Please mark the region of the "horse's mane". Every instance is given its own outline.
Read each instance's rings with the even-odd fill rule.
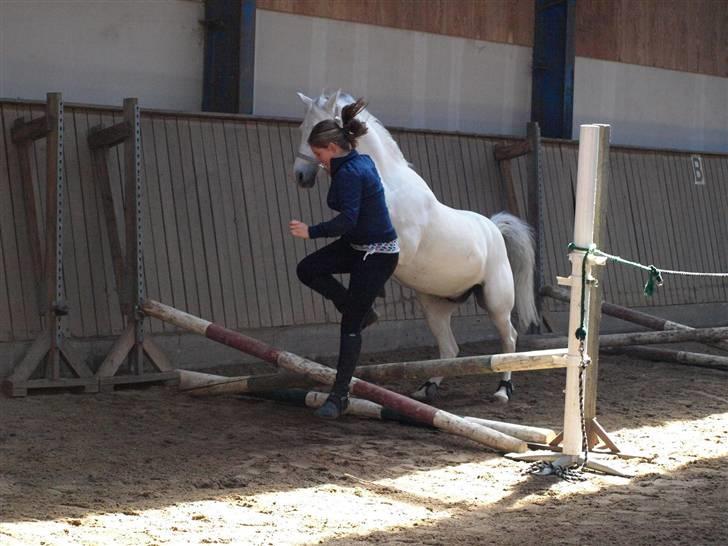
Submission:
[[[358,116],[361,120],[366,123],[368,128],[374,131],[380,139],[386,149],[390,152],[394,159],[404,163],[408,163],[397,143],[389,132],[379,119],[374,116],[368,109],[364,109]],[[355,102],[355,99],[347,93],[341,92],[338,99],[337,106],[337,112],[340,112],[342,108],[348,104]],[[324,93],[317,99],[317,103],[321,108],[325,105],[330,95]]]

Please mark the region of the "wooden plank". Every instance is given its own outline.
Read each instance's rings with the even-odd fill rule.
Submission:
[[[632,226],[634,230],[634,254],[624,257],[632,261],[639,262],[648,254],[648,242],[643,227],[645,220],[643,203],[638,191],[638,187],[642,183],[632,152],[626,152],[623,156],[623,170],[628,196],[627,201],[632,211]],[[629,307],[640,307],[645,305],[644,298],[636,286],[625,295],[625,300],[622,304]],[[642,273],[638,272],[637,276],[638,286],[645,283]]]
[[[162,372],[175,370],[175,368],[164,352],[161,349],[151,338],[146,337],[143,342],[143,351],[157,369]],[[145,373],[144,377],[151,375]]]
[[[230,154],[230,139],[235,139],[234,133],[229,130],[229,123],[223,122],[214,125],[213,130],[217,161],[222,193],[227,197],[223,199],[224,208],[225,228],[227,232],[227,237],[229,261],[228,267],[232,278],[233,302],[236,318],[237,328],[245,327],[250,324],[250,313],[248,309],[248,299],[252,292],[246,284],[247,279],[251,276],[250,263],[243,265],[243,240],[247,244],[247,239],[241,239],[238,225],[240,212],[244,212],[244,207],[242,199],[242,185],[239,174],[239,164],[236,156]]]
[[[17,118],[13,123],[10,134],[12,142],[17,145],[26,144],[31,144],[28,141],[36,140],[40,138],[44,138],[50,131],[53,124],[51,119],[44,114],[43,116],[28,120],[21,118]]]
[[[672,244],[670,248],[672,268],[677,269],[683,268],[686,264],[685,251],[688,247],[686,230],[680,229],[684,208],[683,199],[680,197],[684,188],[684,182],[679,175],[672,156],[662,157],[663,179],[663,190],[666,203],[665,214],[670,230],[666,235],[668,239]],[[682,277],[673,277],[669,281],[674,287],[677,294],[676,301],[683,301],[687,298],[692,299],[688,282]]]
[[[155,123],[155,136],[158,148],[164,142],[163,155],[165,159],[164,169],[168,176],[167,189],[169,196],[168,205],[171,205],[174,220],[175,238],[177,244],[176,251],[178,264],[178,271],[171,271],[175,281],[175,299],[180,302],[181,308],[190,309],[199,309],[199,300],[196,291],[196,285],[195,272],[188,212],[186,204],[186,190],[183,171],[179,137],[177,129],[177,119],[173,116],[164,116]]]
[[[115,374],[126,359],[135,343],[135,339],[134,324],[129,324],[124,331],[114,342],[111,348],[99,367],[96,374],[97,378],[102,378],[111,377]]]
[[[159,198],[160,215],[157,219],[157,226],[162,227],[164,235],[164,243],[167,259],[164,263],[170,283],[171,293],[171,300],[174,306],[180,308],[186,308],[187,301],[184,280],[184,267],[181,256],[180,224],[177,217],[179,208],[178,201],[184,198],[175,192],[172,182],[172,168],[168,148],[168,138],[166,128],[166,122],[167,116],[149,116],[156,155],[156,181],[146,182],[157,187]]]
[[[189,125],[191,147],[194,169],[194,177],[193,182],[195,190],[194,202],[197,210],[197,220],[202,237],[200,245],[206,275],[201,280],[198,276],[198,282],[208,283],[207,292],[210,298],[211,312],[214,321],[222,323],[225,321],[222,286],[219,269],[220,267],[215,239],[215,232],[212,217],[213,211],[205,162],[201,121],[190,120]]]
[[[625,207],[621,199],[621,190],[616,176],[615,159],[615,151],[610,149],[610,158],[608,168],[608,180],[609,188],[606,201],[607,220],[605,224],[605,239],[602,248],[607,252],[611,252],[622,239],[628,221],[626,215]],[[608,297],[612,302],[622,298],[626,290],[622,273],[618,267],[606,266],[603,273],[605,281],[604,290],[604,298]]]
[[[124,235],[122,223],[123,219],[123,203],[121,183],[118,174],[118,146],[113,149],[106,149],[104,167],[107,178],[107,188],[94,183],[96,198],[95,210],[100,228],[100,239],[104,265],[105,297],[110,327],[109,335],[118,335],[123,331],[124,323],[121,311],[120,291],[119,287],[124,280],[117,281],[117,273],[115,269],[120,267],[119,271],[123,277],[124,271],[124,252],[122,244]],[[112,114],[108,112],[85,110],[89,127],[111,125],[113,121]],[[112,242],[110,233],[113,229],[115,236],[114,244],[119,247],[112,250]],[[114,223],[107,221],[104,206],[109,207],[110,218]],[[108,193],[107,197],[112,200],[105,204],[102,190]],[[93,163],[95,153],[90,153]],[[117,170],[115,171],[115,161]]]
[[[263,221],[260,217],[265,215],[264,210],[259,207],[258,197],[260,178],[254,168],[254,161],[250,150],[253,144],[249,142],[249,135],[252,131],[250,122],[244,122],[235,125],[236,147],[238,154],[237,159],[241,174],[243,195],[245,204],[244,213],[244,227],[248,237],[250,254],[242,259],[250,260],[252,266],[255,284],[255,302],[257,314],[250,327],[266,327],[272,325],[271,305],[268,293],[269,288],[268,283],[275,281],[267,275],[264,251],[267,240],[261,231],[261,226],[265,230]]]
[[[35,334],[29,331],[31,322],[29,314],[37,315],[33,289],[25,285],[35,285],[35,280],[24,272],[31,271],[32,265],[28,251],[29,243],[26,236],[27,229],[17,230],[15,226],[25,226],[26,222],[23,205],[18,157],[16,148],[8,136],[14,119],[27,114],[23,109],[4,104],[2,112],[3,116],[3,132],[5,139],[3,168],[7,169],[0,179],[0,195],[9,196],[0,200],[0,237],[2,237],[4,250],[4,275],[9,298],[9,311],[12,327],[11,337],[16,340],[32,340]],[[30,291],[30,298],[24,298],[26,291]]]
[[[28,380],[36,369],[41,360],[45,358],[51,346],[51,336],[49,330],[43,330],[33,342],[19,363],[14,368],[8,379],[14,382],[19,382]]]
[[[257,137],[259,141],[261,182],[264,190],[265,202],[261,204],[268,213],[268,223],[271,237],[272,255],[268,267],[269,274],[275,277],[277,281],[276,287],[281,313],[275,326],[290,324],[290,319],[292,315],[292,307],[290,291],[288,285],[287,266],[285,256],[284,239],[289,236],[284,230],[283,222],[289,220],[281,218],[279,207],[279,198],[272,164],[275,160],[272,156],[270,137],[265,123],[259,122],[256,126]]]
[[[304,304],[304,312],[307,322],[315,323],[325,321],[325,311],[323,300],[315,295],[314,291],[307,289],[301,289],[307,303]],[[314,200],[315,192],[301,188],[296,185],[295,190],[298,198],[301,220],[309,224],[313,223],[315,205]],[[297,127],[292,125],[288,127],[289,140],[291,149],[291,153],[294,157],[300,145],[301,137],[300,132]],[[295,241],[300,248],[301,259],[307,254],[307,247],[311,248],[311,243],[303,241]],[[300,282],[297,278],[294,282]]]
[[[710,218],[715,234],[715,242],[720,245],[722,241],[728,240],[728,225],[723,218],[723,211],[728,210],[728,197],[724,191],[725,185],[721,181],[728,180],[728,157],[704,157],[704,164],[706,175],[706,195],[708,202],[712,204]],[[720,251],[716,256],[715,272],[728,272],[728,256]],[[728,283],[723,279],[715,279],[720,301],[728,301]]]
[[[500,143],[495,146],[494,155],[496,161],[501,161],[516,158],[530,153],[532,150],[531,142],[528,140],[520,140],[515,142],[505,143]]]
[[[665,223],[664,206],[660,197],[662,182],[658,173],[657,153],[641,154],[642,196],[645,206],[646,216],[642,228],[648,230],[648,234],[651,240],[651,252],[647,258],[647,262],[659,266],[660,263],[669,263],[670,253],[666,246],[664,234],[669,228]],[[657,302],[662,303],[673,304],[674,300],[673,290],[659,290]]]
[[[367,24],[480,40],[513,44],[529,47],[533,45],[532,31],[534,23],[534,3],[526,0],[513,0],[508,2],[475,0],[461,0],[454,2],[443,0],[427,0],[425,9],[421,9],[422,3],[409,1],[395,2],[388,0],[359,0],[355,2],[332,2],[328,0],[257,0],[257,8],[267,10]]]
[[[221,179],[223,175],[216,158],[217,153],[213,133],[213,125],[210,121],[201,124],[202,134],[202,147],[207,174],[208,189],[210,198],[210,213],[212,221],[213,236],[211,240],[216,248],[218,264],[218,271],[222,293],[222,310],[224,318],[224,324],[233,325],[238,325],[232,277],[232,272],[230,267],[231,259],[228,242],[229,236],[225,214],[225,207],[221,206],[222,201],[228,202],[228,197],[221,188]]]
[[[301,199],[302,195],[292,177],[292,166],[295,159],[294,146],[289,124],[281,122],[277,124],[277,131],[280,145],[279,149],[280,157],[280,168],[278,172],[280,186],[285,187],[288,198],[288,205],[287,218],[283,218],[283,229],[287,231],[287,220],[294,218],[301,218],[302,208]],[[300,323],[310,323],[313,318],[312,302],[310,290],[299,282],[296,272],[297,265],[305,256],[305,241],[289,236],[288,239],[291,243],[288,273],[292,296],[296,302],[298,309],[294,309],[294,315]]]
[[[132,136],[131,130],[131,126],[128,122],[124,121],[114,125],[101,128],[89,134],[88,141],[89,147],[93,149],[100,148],[108,148],[122,143],[128,138]]]
[[[689,271],[700,271],[705,272],[720,271],[717,256],[723,253],[723,241],[719,242],[710,214],[717,209],[716,204],[708,200],[709,188],[705,185],[696,185],[690,182],[691,168],[689,156],[684,156],[676,165],[679,177],[686,181],[685,187],[690,189],[690,197],[698,223],[698,238],[702,244],[701,258],[698,263],[687,265],[678,269]],[[718,284],[718,279],[707,277],[681,277],[692,284],[693,282],[703,290],[707,302],[718,302],[722,301]],[[676,162],[679,157],[675,157]]]
[[[299,216],[297,208],[290,200],[289,187],[292,183],[290,174],[286,173],[285,166],[291,164],[294,159],[289,157],[287,162],[282,151],[280,132],[277,123],[259,124],[259,131],[265,134],[263,141],[268,147],[272,169],[270,173],[275,190],[277,206],[275,213],[281,229],[283,262],[277,264],[285,274],[285,283],[281,288],[284,294],[284,300],[290,302],[291,307],[285,319],[285,324],[300,324],[304,322],[301,284],[297,278],[296,271],[298,260],[296,256],[295,240],[288,232],[287,226],[289,220],[295,216]]]
[[[546,242],[544,257],[544,276],[547,282],[554,282],[555,275],[565,275],[566,271],[559,271],[559,263],[556,255],[559,251],[565,252],[557,243],[563,235],[558,236],[559,222],[559,217],[569,215],[569,209],[565,207],[560,198],[560,190],[559,185],[563,183],[563,179],[559,177],[554,178],[552,172],[554,145],[544,145],[543,155],[544,199],[545,204],[544,217],[545,234]],[[554,308],[551,302],[546,302],[542,309],[550,310]]]
[[[178,237],[180,248],[181,272],[184,284],[185,296],[185,309],[189,309],[191,313],[202,313],[200,301],[202,297],[199,288],[197,263],[202,257],[195,255],[194,241],[195,231],[192,225],[190,210],[188,206],[190,199],[190,192],[194,190],[194,179],[190,179],[190,174],[185,168],[185,158],[189,161],[189,156],[183,148],[183,140],[180,135],[180,128],[181,122],[175,117],[166,117],[165,122],[165,139],[167,144],[172,192],[177,221]]]
[[[87,144],[87,138],[89,126],[86,112],[81,109],[68,109],[66,119],[73,119],[73,134],[67,124],[67,140],[73,140],[65,146],[67,159],[66,163],[69,175],[67,184],[70,198],[68,208],[73,218],[74,208],[78,217],[73,222],[80,222],[81,238],[73,240],[77,243],[76,254],[85,253],[78,261],[78,286],[80,305],[72,314],[81,313],[90,318],[95,318],[95,324],[86,318],[84,326],[85,335],[110,335],[112,330],[107,295],[109,291],[106,273],[108,265],[104,255],[101,237],[103,230],[99,208],[100,196],[93,178],[93,169],[90,149]],[[93,325],[93,334],[89,331]]]
[[[164,226],[162,220],[162,207],[158,181],[156,151],[151,120],[147,115],[140,118],[141,132],[141,154],[142,218],[143,262],[146,294],[150,297],[154,295],[164,301],[172,301],[172,293],[165,239]],[[135,277],[136,279],[135,250],[136,231],[126,226],[126,257],[127,275],[133,280],[127,284],[132,305],[136,304]],[[134,146],[134,141],[130,139],[124,143],[125,163],[124,176],[125,198],[125,208],[127,208],[127,223],[133,216],[133,209],[129,209],[133,204],[135,190],[130,174],[129,158],[127,148]],[[150,322],[150,330],[154,333],[174,330],[168,324]]]
[[[270,207],[266,187],[268,183],[264,173],[263,165],[267,160],[263,154],[257,123],[253,122],[245,124],[248,149],[248,155],[251,167],[250,194],[252,198],[252,206],[258,212],[255,216],[257,234],[264,243],[261,248],[261,261],[266,290],[266,307],[269,312],[270,326],[276,326],[282,324],[284,315],[282,310],[281,295],[279,289],[279,277],[276,273],[277,265],[277,253],[274,247],[280,244],[282,238],[279,225],[276,233],[269,227],[270,215]]]
[[[113,199],[113,194],[110,185],[108,166],[108,149],[102,148],[92,152],[92,161],[94,181],[98,194],[105,220],[102,224],[102,232],[109,242],[111,253],[114,273],[115,285],[122,285],[125,271],[123,261],[123,255]]]
[[[256,294],[255,275],[253,265],[251,244],[247,224],[247,209],[243,187],[243,179],[238,152],[237,134],[239,123],[225,121],[222,127],[222,134],[218,138],[222,139],[228,174],[229,189],[224,190],[230,192],[230,228],[232,232],[230,240],[234,242],[236,261],[234,267],[236,271],[234,276],[235,286],[235,298],[237,306],[238,320],[241,328],[250,328],[253,323],[257,323],[258,305]]]

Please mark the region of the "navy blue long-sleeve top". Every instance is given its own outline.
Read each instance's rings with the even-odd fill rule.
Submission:
[[[359,154],[355,149],[345,156],[332,158],[330,163],[331,183],[327,197],[327,206],[340,213],[332,219],[309,227],[309,238],[341,236],[345,241],[355,244],[366,244],[392,241],[398,237],[391,221],[384,196],[384,190],[377,170],[370,156]]]

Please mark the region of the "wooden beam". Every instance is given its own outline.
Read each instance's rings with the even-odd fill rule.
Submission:
[[[49,114],[26,122],[23,118],[19,118],[14,121],[11,131],[11,137],[13,142],[17,145],[25,144],[38,139],[43,138],[50,132],[55,125],[55,121]]]
[[[494,148],[494,155],[496,160],[500,161],[512,159],[528,154],[532,151],[532,145],[530,140],[521,140],[516,142],[505,144],[506,143],[497,144]]]
[[[100,126],[92,127],[89,131],[87,138],[89,147],[93,150],[100,148],[106,148],[115,146],[122,143],[131,135],[132,129],[131,125],[126,120],[111,126],[102,128]]]

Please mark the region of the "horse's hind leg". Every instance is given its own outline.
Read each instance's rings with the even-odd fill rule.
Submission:
[[[417,292],[418,299],[422,307],[429,328],[436,339],[439,348],[440,358],[451,358],[457,356],[459,349],[451,328],[451,317],[459,304],[446,299]],[[432,377],[415,391],[412,396],[418,399],[431,399],[436,396],[438,388],[444,377]]]
[[[511,353],[516,351],[517,332],[511,322],[511,314],[514,303],[513,285],[506,282],[502,276],[498,280],[492,281],[486,284],[482,290],[476,291],[476,301],[482,308],[486,309],[499,334],[503,353]],[[495,401],[507,403],[512,393],[511,372],[504,372],[497,390],[493,396]]]

